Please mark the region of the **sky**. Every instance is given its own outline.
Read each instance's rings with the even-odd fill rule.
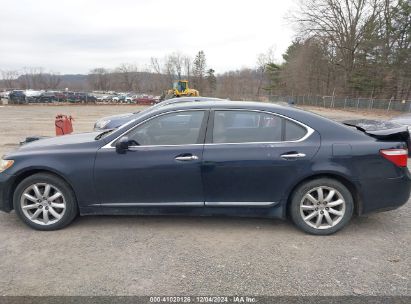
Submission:
[[[245,67],[255,67],[258,54],[266,52],[269,48],[273,48],[276,59],[281,61],[281,56],[291,42],[294,34],[285,17],[296,6],[293,0],[189,0],[183,1],[159,0],[0,0],[0,70],[18,70],[24,67],[43,67],[45,71],[63,74],[74,73],[88,73],[92,68],[101,67],[112,69],[123,63],[137,64],[142,70],[149,65],[151,57],[164,58],[168,53],[179,52],[193,57],[200,49],[205,52],[208,67],[220,73]]]

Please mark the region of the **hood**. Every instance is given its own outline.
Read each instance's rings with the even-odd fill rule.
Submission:
[[[101,120],[112,120],[117,119],[130,117],[131,116],[135,114],[133,113],[122,113],[124,114],[119,114],[105,117],[100,119]]]
[[[66,146],[70,146],[78,144],[92,143],[96,143],[95,137],[102,132],[92,132],[88,133],[82,133],[66,135],[46,138],[39,139],[22,145],[18,150],[21,151],[40,150],[47,149],[47,150],[64,148],[62,147]]]
[[[129,122],[131,120],[136,117],[139,113],[140,112],[135,112],[137,113],[127,113],[110,116],[101,118],[95,123],[94,128],[95,131],[100,131],[109,129],[113,129],[117,128],[125,123]]]

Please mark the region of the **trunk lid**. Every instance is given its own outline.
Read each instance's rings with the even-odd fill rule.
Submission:
[[[388,121],[376,120],[362,119],[357,120],[347,120],[342,122],[348,126],[354,127],[359,130],[372,137],[385,141],[401,141],[406,143],[409,153],[411,152],[411,146],[410,133],[407,126],[402,125],[394,122]]]

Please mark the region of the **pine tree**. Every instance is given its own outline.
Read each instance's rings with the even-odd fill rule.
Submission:
[[[215,74],[214,75],[215,71],[211,68],[207,70],[207,74],[206,79],[207,79],[208,87],[210,94],[213,95],[216,89],[216,84],[217,80]]]
[[[194,81],[195,89],[199,90],[201,95],[201,92],[204,88],[204,80],[206,68],[206,60],[204,51],[200,50],[197,54],[194,60],[193,65],[193,69]]]

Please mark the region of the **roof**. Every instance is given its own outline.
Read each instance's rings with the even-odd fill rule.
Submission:
[[[157,110],[165,111],[173,109],[174,110],[179,110],[193,108],[234,108],[239,109],[241,108],[248,109],[268,110],[267,111],[273,110],[277,111],[281,109],[296,109],[294,108],[277,104],[268,103],[251,101],[241,101],[219,100],[205,100],[203,101],[194,101],[182,102],[165,105]]]

